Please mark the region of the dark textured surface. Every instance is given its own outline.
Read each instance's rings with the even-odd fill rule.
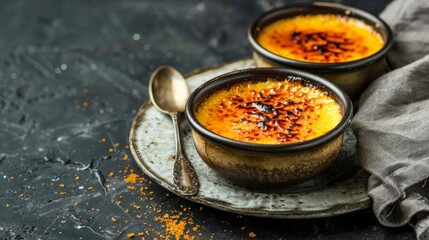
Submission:
[[[150,74],[158,65],[171,64],[183,72],[251,56],[245,30],[255,16],[275,6],[282,6],[286,1],[273,0],[239,1],[66,1],[18,1],[0,2],[0,137],[0,239],[82,239],[127,238],[127,233],[142,233],[146,239],[174,237],[180,233],[178,226],[184,226],[187,237],[198,239],[246,239],[255,234],[255,239],[413,239],[414,235],[411,227],[393,229],[384,227],[377,223],[371,209],[333,218],[298,220],[287,220],[254,218],[219,211],[195,204],[174,196],[150,181],[138,168],[132,159],[127,145],[130,126],[139,105],[148,97],[147,86]],[[351,0],[342,2],[378,14],[389,1],[376,1]],[[125,178],[133,171],[139,175],[136,183],[126,183]]]

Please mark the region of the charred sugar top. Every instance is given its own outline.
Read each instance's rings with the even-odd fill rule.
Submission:
[[[283,57],[299,61],[319,63],[332,63],[345,62],[362,59],[371,55],[378,51],[384,46],[384,42],[383,38],[374,28],[360,20],[351,17],[329,14],[319,14],[315,15],[302,15],[291,18],[282,19],[272,23],[262,28],[257,38],[258,43],[267,50]]]
[[[331,97],[320,89],[308,84],[304,85],[301,81],[269,79],[257,82],[246,81],[233,85],[228,89],[218,91],[211,95],[199,105],[196,114],[197,120],[209,130],[227,138],[240,141],[263,144],[285,144],[306,141],[323,135],[338,125],[342,118],[341,106]]]

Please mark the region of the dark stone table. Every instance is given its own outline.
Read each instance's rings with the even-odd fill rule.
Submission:
[[[109,239],[114,238],[177,239],[264,239],[415,239],[413,231],[409,226],[395,229],[384,227],[378,223],[370,209],[331,218],[292,220],[270,219],[244,216],[217,210],[181,199],[160,187],[143,174],[132,158],[128,145],[129,130],[137,109],[148,97],[147,87],[150,74],[158,66],[164,64],[173,65],[184,73],[200,68],[249,57],[251,52],[246,36],[247,27],[253,19],[264,11],[287,2],[275,0],[201,1],[188,0],[138,1],[74,1],[45,0],[41,1],[4,1],[0,3],[0,148],[0,239]],[[389,1],[344,0],[340,2],[378,14]]]

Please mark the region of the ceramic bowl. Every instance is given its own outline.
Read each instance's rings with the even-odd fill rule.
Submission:
[[[274,9],[264,13],[251,24],[248,30],[248,36],[253,52],[253,56],[255,63],[258,67],[282,67],[301,70],[317,74],[331,81],[339,86],[353,99],[357,99],[365,88],[373,81],[380,76],[388,71],[388,66],[385,57],[393,42],[393,38],[391,30],[387,24],[379,18],[362,10],[338,4],[330,3],[316,3],[300,3],[288,5],[281,8]],[[367,57],[347,62],[333,63],[319,63],[299,61],[283,57],[267,50],[258,43],[257,38],[263,28],[269,24],[280,19],[284,19],[293,17],[304,14],[331,14],[350,17],[360,20],[372,27],[377,32],[381,35],[384,41],[384,46],[377,52]]]
[[[289,70],[282,68],[254,68],[231,72],[214,78],[203,84],[191,93],[186,106],[185,114],[191,129],[195,147],[202,160],[218,174],[236,184],[249,187],[262,188],[276,188],[302,182],[309,179],[327,169],[336,158],[342,146],[344,130],[351,120],[353,111],[351,101],[347,94],[331,82],[319,76],[295,70]],[[205,128],[196,118],[196,113],[201,103],[215,92],[221,89],[227,89],[233,84],[248,80],[254,82],[267,80],[268,77],[277,80],[296,79],[318,87],[324,91],[337,102],[340,107],[342,114],[341,120],[337,126],[325,134],[312,140],[288,144],[258,144],[233,140],[219,135]]]

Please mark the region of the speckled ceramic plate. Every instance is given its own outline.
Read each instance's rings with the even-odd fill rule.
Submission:
[[[200,190],[198,195],[190,197],[181,195],[175,190],[173,182],[173,167],[175,151],[174,136],[174,131],[170,117],[161,113],[148,101],[141,106],[133,122],[130,135],[130,144],[134,158],[145,174],[158,184],[177,195],[192,201],[215,208],[244,215],[279,218],[308,218],[334,216],[370,207],[371,202],[366,193],[367,173],[357,165],[355,148],[356,139],[351,130],[347,129],[343,146],[338,159],[330,168],[320,175],[304,183],[274,192],[268,191],[249,189],[232,184],[223,178],[215,174],[199,157],[193,145],[189,127],[185,129],[184,140],[187,153],[197,172],[200,183]],[[234,70],[254,67],[253,60],[245,59],[223,65],[205,69],[197,70],[187,75],[187,79],[191,90],[193,90],[202,83],[218,75]]]

